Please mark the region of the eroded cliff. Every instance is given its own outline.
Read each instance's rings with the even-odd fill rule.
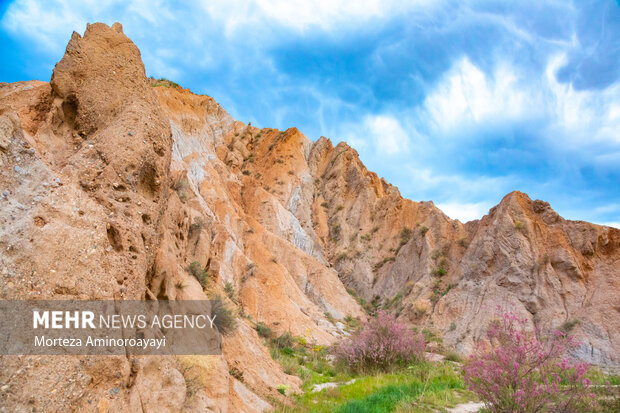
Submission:
[[[145,357],[82,357],[3,356],[0,382],[6,383],[2,396],[12,411],[48,410],[151,411],[263,411],[271,398],[281,398],[275,387],[283,383],[298,391],[300,379],[286,374],[271,357],[252,326],[260,320],[279,333],[287,332],[327,345],[342,335],[344,316],[366,317],[361,304],[389,309],[412,324],[437,331],[446,344],[466,354],[481,335],[496,306],[509,304],[545,331],[569,323],[582,344],[576,356],[607,367],[618,366],[620,321],[617,296],[620,289],[620,230],[561,219],[547,204],[514,191],[480,220],[464,224],[449,218],[430,202],[414,202],[403,198],[397,189],[365,168],[354,149],[341,142],[336,147],[325,137],[313,142],[296,130],[259,129],[232,119],[211,97],[196,95],[172,84],[148,80],[137,48],[122,32],[121,25],[90,24],[83,37],[74,33],[63,58],[56,66],[50,84],[36,81],[0,85],[0,221],[1,299],[205,299],[220,296],[238,315],[238,329],[224,338],[223,356]],[[185,268],[194,261],[210,276],[205,289]]]

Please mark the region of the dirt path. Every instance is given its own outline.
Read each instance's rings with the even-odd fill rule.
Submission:
[[[319,392],[325,389],[330,388],[334,388],[343,385],[348,385],[354,383],[357,379],[353,379],[347,382],[338,382],[340,383],[333,382],[323,383],[312,386],[311,392],[314,393]]]
[[[455,413],[473,413],[477,412],[482,408],[484,407],[484,403],[478,402],[469,402],[467,403],[458,405],[453,408],[449,409],[448,408],[448,412]]]

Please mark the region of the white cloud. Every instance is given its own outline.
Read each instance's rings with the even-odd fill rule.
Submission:
[[[591,143],[595,141],[607,141],[620,143],[620,82],[616,82],[603,90],[575,90],[571,83],[559,83],[555,74],[567,61],[566,53],[551,57],[545,72],[547,83],[546,84],[553,99],[551,106],[546,109],[551,112],[551,116],[555,123],[551,128],[552,131],[562,133],[569,141],[562,140],[562,144],[571,143],[576,147],[585,142]]]
[[[205,23],[211,21],[223,28],[227,38],[246,31],[259,31],[264,28],[263,34],[269,37],[269,26],[276,25],[295,31],[302,32],[310,28],[328,31],[336,31],[372,20],[382,20],[416,9],[427,9],[441,0],[415,0],[404,4],[397,0],[361,0],[354,2],[343,0],[310,0],[299,2],[287,0],[222,0],[180,1],[174,4],[160,0],[110,0],[106,1],[90,0],[17,0],[9,6],[1,23],[4,28],[11,33],[34,39],[40,46],[57,48],[64,45],[68,39],[67,30],[83,30],[87,22],[103,21],[110,24],[116,21],[123,23],[140,21],[140,27],[147,31],[157,27],[164,28],[163,22],[175,21],[175,12],[181,11],[188,20],[180,22],[190,28],[186,36],[203,38],[213,25]],[[278,36],[272,36],[272,40],[277,41]]]
[[[620,222],[602,222],[597,224],[600,225],[612,227],[618,229],[620,229]]]
[[[439,83],[428,95],[422,106],[420,118],[427,119],[430,132],[456,138],[464,128],[483,127],[501,122],[545,120],[548,126],[542,133],[549,141],[562,146],[570,145],[572,149],[582,146],[589,146],[595,141],[620,142],[620,81],[603,90],[575,90],[571,83],[562,83],[557,80],[556,73],[567,61],[565,53],[550,57],[542,77],[521,71],[508,62],[499,61],[491,74],[487,74],[477,67],[466,57],[456,62]]]
[[[515,183],[515,178],[511,176],[495,177],[484,176],[468,177],[460,175],[455,175],[436,173],[429,167],[423,167],[412,165],[407,165],[403,167],[408,171],[408,176],[413,188],[421,192],[426,192],[434,190],[445,193],[441,188],[448,188],[452,190],[458,190],[459,194],[465,195],[476,198],[486,198],[490,193],[501,192],[506,193],[514,189]]]
[[[472,220],[479,219],[489,211],[490,207],[487,203],[469,203],[447,202],[437,204],[437,207],[452,219],[457,219],[464,223]]]
[[[469,58],[463,58],[454,64],[453,68],[446,74],[441,82],[427,97],[424,103],[424,110],[429,113],[434,126],[441,131],[449,131],[473,124],[479,124],[490,120],[494,121],[499,117],[504,119],[521,117],[525,111],[530,110],[532,101],[535,97],[525,91],[519,83],[518,79],[512,68],[506,64],[499,65],[491,78],[470,62]]]
[[[353,2],[345,0],[312,0],[302,1],[278,0],[229,0],[223,1],[203,0],[202,4],[209,14],[220,21],[224,21],[229,34],[247,23],[276,24],[298,31],[303,31],[311,27],[328,31],[339,30],[348,25],[357,24],[373,19],[386,19],[395,15],[417,8],[427,8],[441,1],[437,0],[417,0],[406,2],[395,0],[360,0]]]
[[[385,155],[393,155],[408,152],[409,148],[409,137],[407,133],[396,118],[388,115],[370,115],[365,118],[364,123],[365,132],[369,133],[371,138],[378,153]]]

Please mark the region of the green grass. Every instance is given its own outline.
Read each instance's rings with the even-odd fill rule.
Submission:
[[[153,87],[161,87],[178,88],[180,87],[177,83],[164,78],[157,79],[152,77],[150,79],[149,77],[150,85]]]
[[[388,373],[352,374],[327,361],[327,349],[315,345],[300,337],[291,338],[287,336],[285,340],[267,339],[266,342],[270,347],[272,358],[282,365],[286,373],[299,376],[303,379],[302,395],[286,394],[288,405],[271,399],[275,412],[288,413],[369,413],[380,412],[409,413],[442,412],[459,404],[478,400],[476,396],[466,389],[459,366],[452,362],[425,362]],[[597,370],[592,370],[588,375],[594,384],[603,384],[607,380],[613,385],[620,384],[620,376],[609,376]],[[328,382],[339,383],[338,387],[325,389],[312,394],[313,385]],[[607,400],[608,406],[600,412],[614,412],[617,402]],[[427,339],[436,340],[435,335],[432,331],[424,330]],[[601,396],[605,392],[605,388],[600,388]]]
[[[278,412],[338,412],[342,413],[385,412],[421,412],[436,411],[475,399],[473,395],[464,389],[464,383],[459,373],[451,365],[443,363],[424,363],[396,372],[356,376],[352,376],[342,373],[332,375],[313,372],[307,375],[303,386],[304,394],[296,397],[294,407],[279,406]],[[338,388],[325,389],[316,393],[311,392],[313,384],[331,382],[342,383]],[[347,384],[354,377],[356,382]]]

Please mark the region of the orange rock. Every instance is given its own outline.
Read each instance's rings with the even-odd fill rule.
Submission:
[[[238,314],[236,331],[223,339],[223,356],[145,357],[3,357],[0,381],[10,384],[4,404],[14,409],[134,411],[260,411],[269,407],[268,398],[283,400],[275,388],[282,383],[298,393],[301,379],[285,374],[253,329],[253,322],[264,322],[278,334],[288,332],[326,346],[342,336],[337,322],[348,315],[364,319],[364,311],[348,291],[397,313],[401,319],[442,334],[445,344],[465,353],[471,350],[497,305],[510,305],[545,331],[579,319],[573,331],[583,343],[575,356],[608,367],[618,366],[620,351],[620,319],[617,315],[617,296],[620,289],[620,231],[583,222],[565,221],[546,204],[514,191],[482,219],[464,224],[446,217],[432,202],[414,202],[403,198],[397,189],[365,168],[354,149],[323,137],[313,143],[297,130],[259,129],[236,121],[210,97],[196,95],[171,83],[146,79],[139,51],[117,25],[96,24],[89,25],[83,37],[74,32],[63,59],[57,64],[50,84],[36,81],[0,85],[0,188],[9,192],[0,211],[0,265],[7,270],[0,280],[1,299],[207,299],[219,295]],[[195,260],[209,276],[206,289],[185,269]],[[224,285],[232,287],[232,300],[225,296]]]

